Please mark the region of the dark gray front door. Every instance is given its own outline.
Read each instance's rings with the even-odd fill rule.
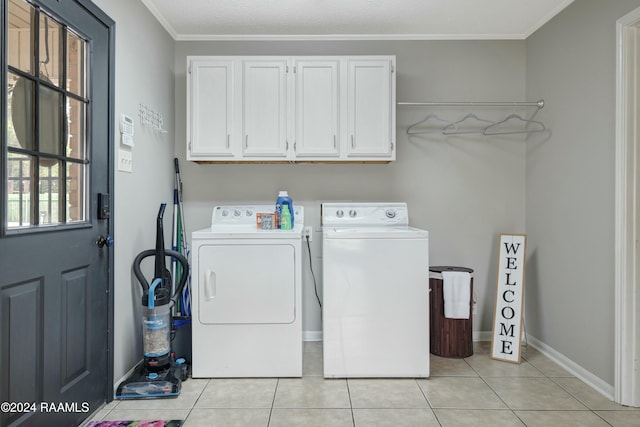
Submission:
[[[113,57],[113,22],[90,2],[83,0],[0,0],[4,44],[2,48],[2,170],[0,256],[0,426],[76,426],[111,397],[113,383],[110,326],[112,322],[112,247],[97,245],[99,238],[112,232],[113,221],[108,212],[100,212],[98,193],[112,194],[113,173],[111,169]]]

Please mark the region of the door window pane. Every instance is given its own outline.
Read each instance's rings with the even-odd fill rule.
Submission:
[[[8,130],[8,141],[7,143],[9,147],[21,148],[31,150],[35,149],[33,128],[34,120],[33,111],[34,99],[34,84],[32,81],[13,73],[9,73],[8,78],[7,98]]]
[[[85,126],[86,122],[85,103],[81,101],[72,98],[68,98],[67,102],[68,124],[68,139],[66,156],[77,159],[84,159],[85,154],[86,136],[86,130]]]
[[[73,33],[68,31],[67,40],[67,89],[68,91],[81,97],[85,96],[86,89],[85,62],[85,41]]]
[[[40,89],[39,112],[39,147],[38,152],[61,155],[62,138],[61,131],[61,115],[63,114],[62,105],[62,94],[47,87],[41,86]]]
[[[7,211],[7,219],[9,227],[13,228],[27,226],[33,224],[31,220],[31,196],[33,193],[33,181],[32,176],[34,169],[35,157],[10,152],[8,156]]]
[[[61,187],[60,182],[60,162],[56,161],[52,162],[50,161],[43,165],[42,161],[39,168],[39,196],[38,213],[39,217],[38,224],[56,224],[60,223],[60,203],[61,201],[59,196]]]
[[[35,13],[34,8],[24,0],[9,0],[8,29],[8,64],[13,67],[33,75],[33,65],[35,62],[32,32]]]
[[[62,39],[61,35],[62,29],[61,25],[45,14],[41,12],[39,30],[40,34],[39,45],[40,50],[39,54],[40,76],[41,78],[50,82],[57,86],[61,86],[62,68],[63,63],[62,59]]]
[[[86,220],[86,208],[85,199],[86,189],[85,185],[86,167],[83,163],[73,163],[69,162],[67,165],[66,190],[67,212],[67,222],[77,222]]]

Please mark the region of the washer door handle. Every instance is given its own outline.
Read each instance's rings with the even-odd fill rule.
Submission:
[[[210,301],[214,299],[216,295],[216,273],[211,270],[207,270],[205,274],[204,293],[204,297],[206,301]]]

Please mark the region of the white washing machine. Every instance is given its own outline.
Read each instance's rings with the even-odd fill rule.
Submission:
[[[408,226],[408,209],[406,203],[323,203],[322,208],[323,240],[323,336],[324,378],[378,377],[429,377],[429,266],[428,231]]]
[[[302,321],[301,246],[304,217],[302,206],[295,206],[295,227],[291,230],[263,230],[256,227],[256,213],[275,211],[273,205],[215,206],[212,216],[212,227],[192,233],[192,374],[194,378],[230,377],[302,377]]]

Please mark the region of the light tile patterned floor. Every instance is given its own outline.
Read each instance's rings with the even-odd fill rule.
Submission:
[[[474,343],[474,356],[463,359],[447,359],[431,355],[431,378],[424,379],[323,379],[322,374],[322,343],[309,341],[305,346],[304,377],[300,379],[191,379],[185,382],[180,396],[175,399],[112,402],[96,413],[92,420],[155,419],[185,419],[184,427],[228,427],[325,426],[330,427],[423,426],[460,427],[541,426],[584,427],[595,426],[640,427],[640,408],[627,408],[611,402],[532,348],[525,349],[520,366],[489,359],[489,343]]]

